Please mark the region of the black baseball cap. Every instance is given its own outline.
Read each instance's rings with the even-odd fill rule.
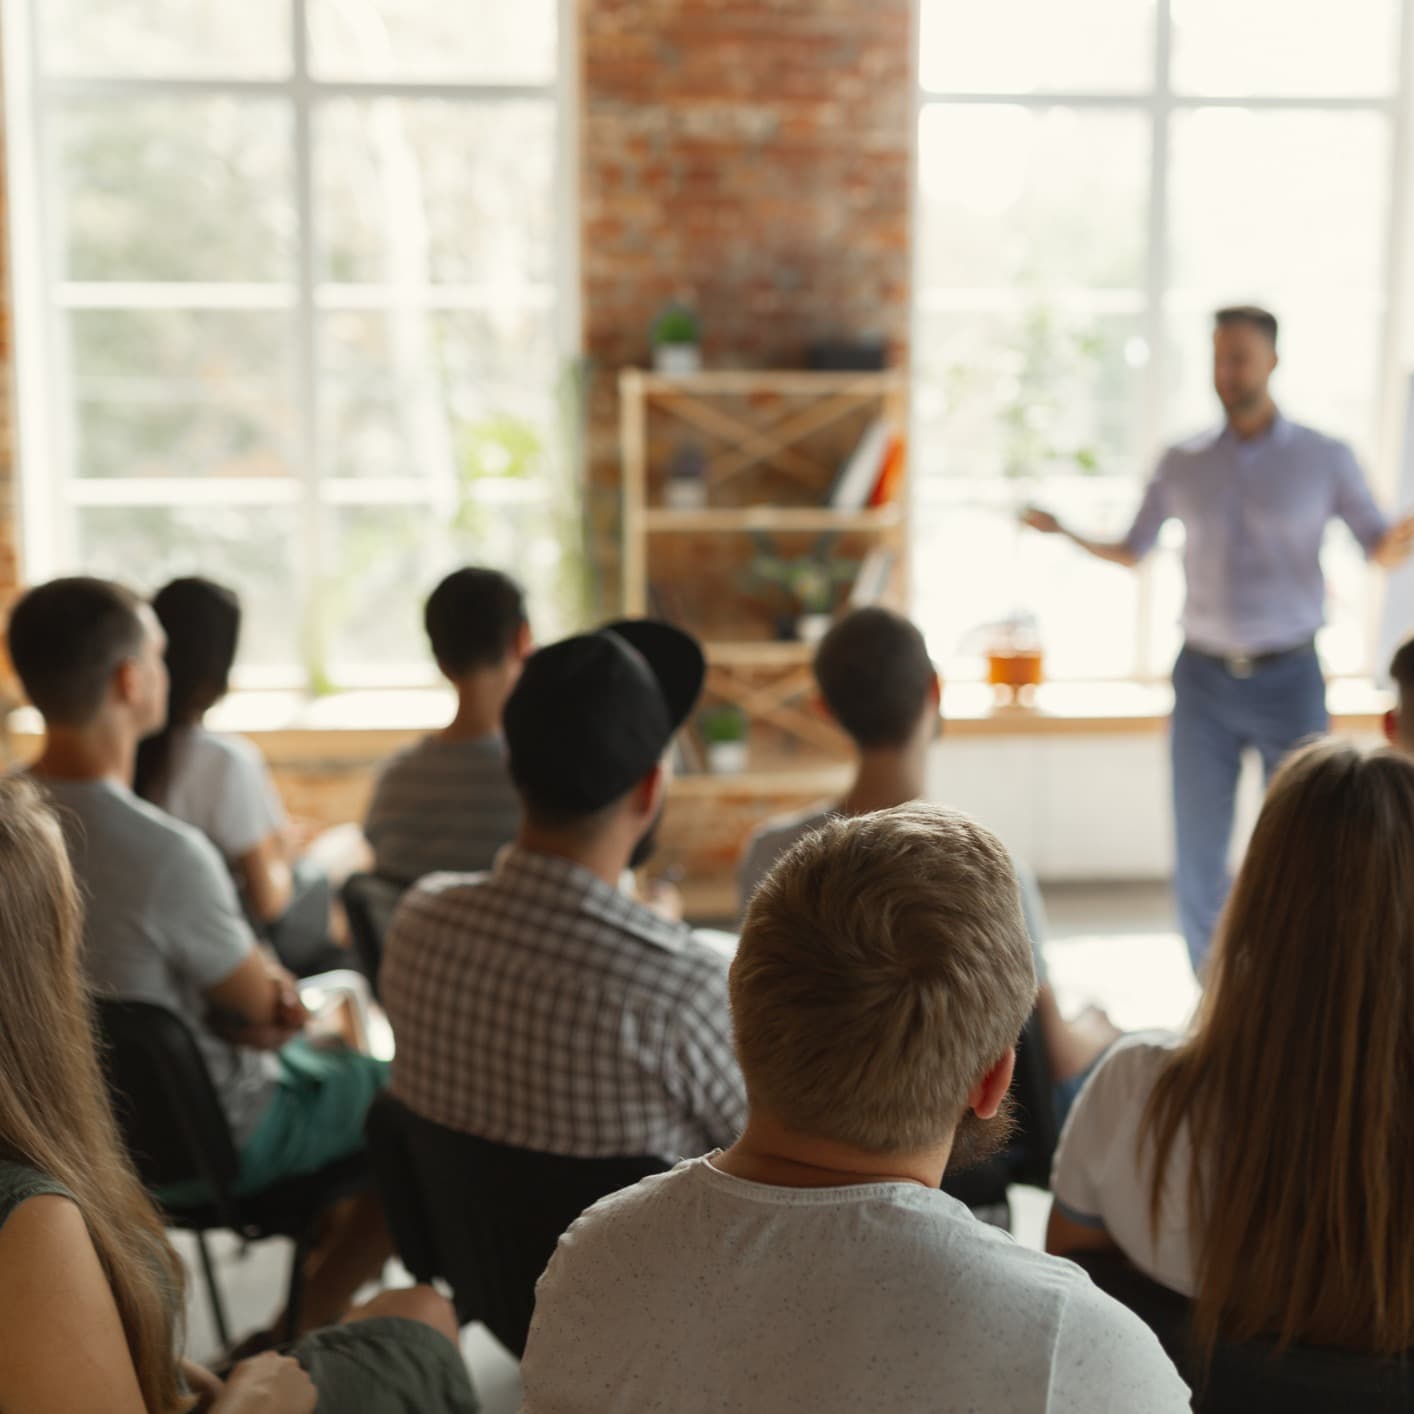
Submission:
[[[528,801],[539,807],[590,815],[627,793],[659,760],[672,737],[692,711],[704,684],[706,665],[701,646],[690,634],[656,619],[616,621],[595,632],[569,637],[532,653],[505,707],[503,721],[512,779]]]

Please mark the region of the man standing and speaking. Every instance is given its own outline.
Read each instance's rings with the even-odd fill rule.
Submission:
[[[1153,549],[1164,521],[1176,516],[1185,526],[1186,603],[1183,615],[1184,646],[1173,671],[1175,696],[1171,740],[1176,847],[1176,893],[1180,922],[1195,971],[1200,970],[1228,887],[1227,864],[1241,754],[1248,746],[1259,750],[1267,777],[1297,741],[1328,729],[1324,681],[1313,641],[1324,617],[1325,587],[1319,556],[1326,525],[1334,516],[1344,520],[1371,560],[1386,567],[1400,563],[1414,547],[1414,515],[1391,522],[1377,506],[1348,445],[1283,417],[1269,393],[1269,380],[1277,365],[1277,319],[1261,307],[1239,306],[1218,310],[1214,335],[1214,386],[1226,416],[1224,426],[1169,449],[1161,459],[1127,535],[1115,542],[1089,539],[1067,528],[1052,514],[1033,507],[1022,513],[1024,523],[1041,532],[1064,535],[1097,558],[1132,567]]]

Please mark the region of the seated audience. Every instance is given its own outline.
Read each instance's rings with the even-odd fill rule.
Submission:
[[[312,1172],[362,1149],[364,1112],[388,1075],[385,1064],[347,1049],[300,1039],[307,1017],[290,975],[257,947],[223,862],[205,835],[134,796],[129,786],[138,742],[161,723],[166,694],[162,631],[151,608],[120,585],[89,578],[59,579],[27,592],[13,610],[8,633],[11,658],[28,696],[45,720],[45,746],[29,771],[57,809],[87,903],[83,960],[91,984],[100,992],[165,1005],[193,1028],[240,1155],[239,1189],[254,1192],[286,1178]],[[359,1286],[377,1276],[392,1248],[379,1206],[370,1194],[342,1204],[325,1244],[310,1257],[303,1315],[309,1328],[340,1318]],[[162,1194],[171,1202],[196,1201],[202,1191]]]
[[[520,802],[509,775],[501,726],[504,707],[532,645],[521,589],[507,576],[492,569],[462,568],[445,577],[428,598],[423,619],[438,668],[457,691],[457,711],[450,725],[398,753],[387,765],[377,783],[364,827],[380,875],[408,884],[434,871],[472,872],[490,869],[499,849],[514,838],[520,819]]]
[[[82,909],[56,820],[27,780],[0,779],[0,1110],[0,1408],[20,1414],[175,1414],[199,1395],[212,1414],[304,1414],[317,1408],[324,1414],[469,1414],[475,1407],[450,1306],[428,1287],[384,1294],[343,1324],[302,1338],[289,1357],[267,1353],[238,1364],[224,1381],[177,1356],[185,1274],[121,1147],[94,1048],[88,994],[81,977]]]
[[[1274,778],[1218,932],[1197,1021],[1186,1038],[1152,1033],[1124,1039],[1103,1060],[1077,1099],[1056,1155],[1048,1249],[1057,1253],[1117,1247],[1145,1275],[1193,1300],[1194,1331],[1203,1347],[1263,1337],[1379,1355],[1414,1352],[1414,1173],[1410,1120],[1414,1091],[1414,764],[1393,753],[1324,740],[1294,753]]]
[[[1389,666],[1389,675],[1397,695],[1396,707],[1385,715],[1385,734],[1391,745],[1407,754],[1414,754],[1414,635],[1402,641]]]
[[[650,854],[664,796],[667,749],[700,693],[706,665],[696,641],[666,624],[637,620],[561,641],[532,654],[504,712],[510,767],[525,813],[514,847],[502,851],[489,875],[433,875],[408,893],[393,921],[381,975],[382,996],[397,1039],[392,1090],[410,1109],[429,1120],[494,1142],[573,1157],[658,1156],[672,1161],[734,1140],[745,1117],[744,1092],[731,1050],[724,957],[680,923],[667,920],[620,889],[621,875]]]
[[[1017,1038],[1035,998],[1032,952],[1007,851],[984,830],[957,813],[916,805],[826,823],[787,853],[754,895],[729,979],[736,1044],[751,1106],[745,1133],[728,1150],[697,1158],[599,1202],[569,1229],[541,1280],[523,1371],[524,1414],[626,1414],[740,1409],[947,1414],[951,1411],[1187,1411],[1186,1389],[1154,1337],[1137,1318],[1098,1291],[1079,1269],[1020,1246],[938,1189],[951,1156],[976,1154],[1000,1139]]]
[[[151,604],[166,637],[165,659],[169,682],[164,726],[138,746],[134,785],[137,795],[203,832],[220,852],[237,881],[241,898],[252,921],[268,935],[282,961],[301,974],[347,965],[345,953],[331,942],[331,890],[329,873],[314,857],[296,858],[290,827],[266,763],[257,748],[243,737],[209,731],[203,724],[204,714],[226,695],[239,641],[242,609],[231,590],[199,577],[174,580],[157,593]]]
[[[884,607],[867,607],[848,613],[833,626],[817,649],[813,669],[823,705],[854,744],[856,758],[855,779],[843,798],[769,821],[754,833],[743,854],[740,875],[743,912],[774,863],[796,842],[831,819],[861,815],[916,800],[925,790],[928,756],[941,727],[939,679],[920,630],[904,617]],[[1062,1015],[1049,982],[1044,954],[1045,913],[1039,890],[1029,872],[1018,867],[1022,898],[1039,986],[1036,1008],[1056,1089],[1058,1110],[1063,1114],[1093,1062],[1120,1033],[1097,1007],[1068,1022]]]

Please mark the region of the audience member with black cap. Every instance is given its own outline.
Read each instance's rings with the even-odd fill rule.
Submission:
[[[381,976],[382,995],[398,1041],[392,1088],[405,1105],[428,1120],[499,1143],[570,1156],[654,1155],[672,1160],[733,1143],[745,1119],[745,1090],[731,1049],[726,958],[679,923],[666,920],[620,889],[621,874],[649,857],[662,808],[671,740],[698,700],[706,669],[701,649],[690,636],[661,622],[629,621],[559,642],[532,654],[506,706],[504,721],[510,768],[525,811],[521,830],[487,875],[434,874],[410,892],[393,920]]]

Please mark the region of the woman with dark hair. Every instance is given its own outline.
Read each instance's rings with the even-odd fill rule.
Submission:
[[[269,936],[285,963],[300,974],[343,965],[342,952],[329,944],[332,900],[329,872],[312,857],[296,858],[285,812],[260,751],[243,737],[210,731],[202,724],[205,713],[226,695],[240,636],[241,608],[237,596],[227,588],[198,576],[173,580],[158,592],[151,603],[166,636],[165,658],[170,679],[166,725],[138,748],[134,792],[207,835],[228,862],[252,921]]]
[[[237,1365],[225,1382],[178,1357],[184,1269],[121,1147],[97,1058],[88,996],[80,968],[81,908],[59,824],[35,787],[21,777],[0,778],[0,1331],[0,1408],[8,1414],[178,1414],[198,1407],[216,1414],[309,1414],[317,1405],[322,1414],[470,1414],[476,1403],[455,1343],[456,1323],[448,1304],[427,1287],[384,1294],[345,1323],[304,1337],[288,1356],[265,1354]]]
[[[1146,1275],[1194,1300],[1194,1331],[1203,1347],[1261,1337],[1385,1356],[1414,1351],[1414,868],[1414,763],[1393,753],[1327,740],[1297,751],[1274,778],[1222,920],[1196,1025],[1186,1039],[1152,1033],[1124,1038],[1109,1052],[1076,1101],[1056,1155],[1047,1250],[1064,1255],[1085,1249],[1118,1248]]]

